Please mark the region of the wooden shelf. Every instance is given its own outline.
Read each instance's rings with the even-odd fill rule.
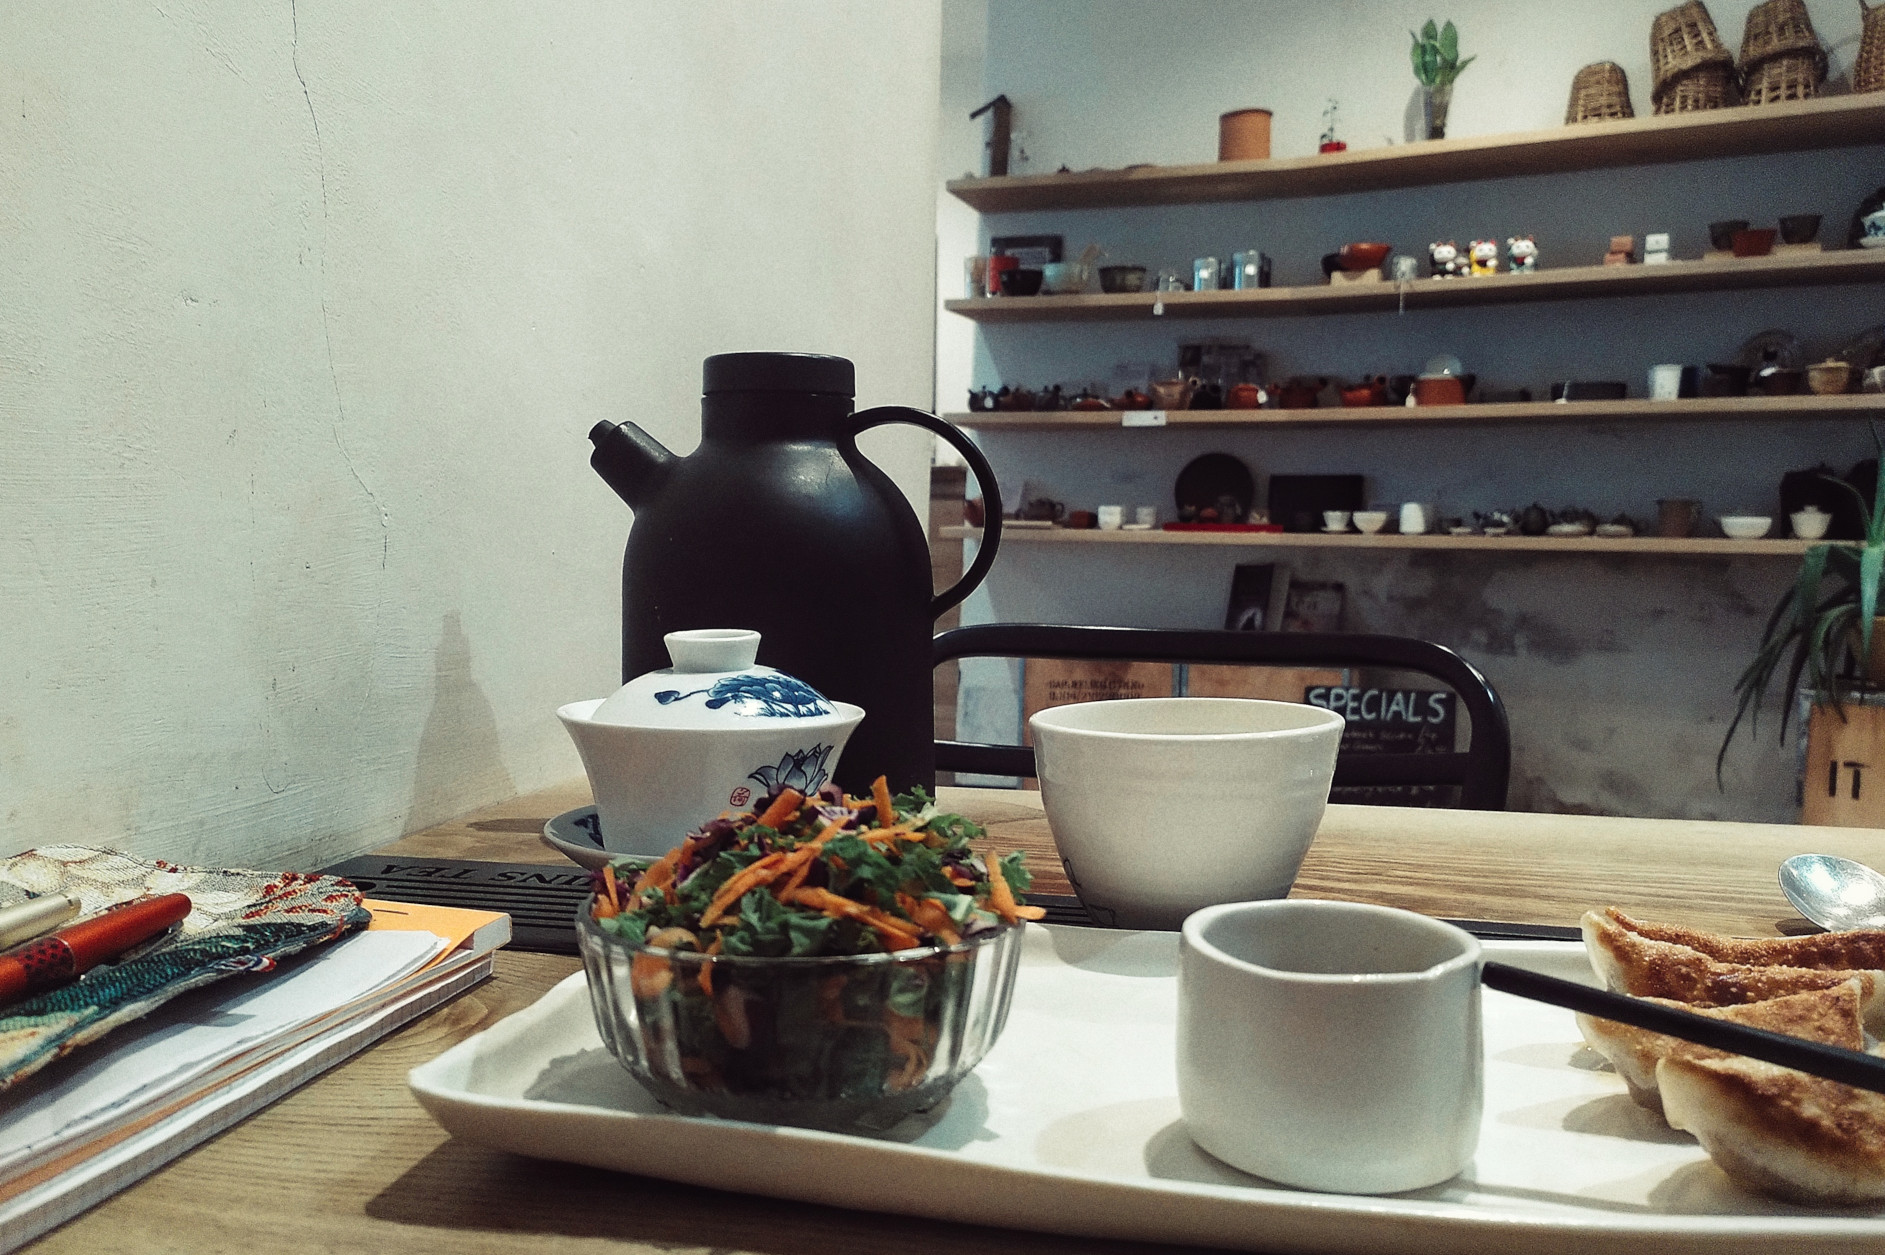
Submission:
[[[1048,295],[947,300],[944,308],[981,323],[1143,320],[1161,316],[1168,318],[1236,318],[1386,312],[1404,308],[1416,310],[1524,302],[1885,281],[1885,249],[1858,249],[1716,261],[1677,261],[1655,265],[1561,267],[1524,274],[1503,273],[1475,278],[1420,279],[1403,284],[1390,282],[1194,292]]]
[[[1703,557],[1708,556],[1757,556],[1790,557],[1804,553],[1810,542],[1792,539],[1735,540],[1723,538],[1681,538],[1639,537],[1615,539],[1592,537],[1465,536],[1437,535],[1213,532],[1117,531],[1023,528],[1004,528],[1001,544],[1116,545],[1191,545],[1276,548],[1333,548],[1379,550],[1448,550]],[[980,540],[981,529],[961,526],[941,529],[943,539]]]
[[[1601,122],[1498,135],[1433,141],[1315,156],[1180,166],[1131,166],[1123,169],[952,180],[947,190],[982,213],[1290,198],[1866,144],[1885,142],[1885,92]]]
[[[1191,410],[1167,412],[1164,426],[1208,429],[1290,426],[1380,426],[1495,423],[1628,423],[1703,420],[1817,420],[1885,416],[1885,394],[1801,395],[1774,397],[1697,398],[1663,402],[1638,399],[1617,401],[1498,403],[1419,407],[1391,406],[1253,410]],[[944,416],[958,426],[987,430],[1057,431],[1124,428],[1121,411],[1056,411],[1052,412],[958,412]],[[1158,430],[1136,427],[1127,430]]]

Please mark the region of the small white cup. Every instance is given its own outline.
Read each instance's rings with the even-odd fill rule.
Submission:
[[[1794,534],[1797,538],[1814,542],[1824,537],[1830,525],[1832,515],[1813,507],[1807,507],[1789,515]]]
[[[1358,511],[1353,514],[1353,522],[1357,529],[1364,534],[1377,534],[1384,528],[1388,518],[1387,511],[1372,510],[1368,511]]]
[[[1334,510],[1325,510],[1322,514],[1325,532],[1344,532],[1348,530],[1350,521],[1350,513],[1346,511]]]
[[[1423,534],[1429,530],[1431,512],[1422,503],[1411,502],[1401,505],[1399,516],[1399,531],[1404,534]]]
[[[1286,896],[1324,814],[1344,720],[1334,712],[1310,705],[1234,698],[1149,698],[1102,701],[1056,707],[1035,714],[1030,721],[1044,808],[1063,864],[1083,903],[1102,922],[1126,927],[1176,929],[1193,910],[1216,903]]]
[[[1673,401],[1679,399],[1682,373],[1683,369],[1682,364],[1658,364],[1650,367],[1648,373],[1648,388],[1650,399],[1656,401]]]
[[[1102,504],[1097,507],[1097,522],[1100,530],[1118,530],[1122,527],[1124,520],[1124,507],[1120,505],[1110,505]]]
[[[1221,905],[1198,911],[1183,924],[1178,984],[1177,1075],[1181,1112],[1192,1139],[1209,1154],[1245,1172],[1299,1188],[1353,1194],[1384,1194],[1433,1186],[1460,1173],[1476,1151],[1483,1104],[1483,1050],[1479,989],[1480,945],[1469,933],[1435,919],[1392,908],[1344,902],[1289,900]]]
[[[1150,528],[1157,524],[1158,514],[1158,508],[1153,505],[1140,505],[1135,508],[1135,523],[1140,527]]]

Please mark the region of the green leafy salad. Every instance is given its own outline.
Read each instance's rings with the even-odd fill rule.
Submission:
[[[809,798],[788,787],[761,800],[754,811],[712,820],[626,885],[613,866],[601,873],[592,911],[598,926],[633,944],[713,955],[768,957],[848,956],[956,944],[986,932],[1042,916],[1041,909],[1021,904],[1031,880],[1020,852],[987,859],[971,850],[970,841],[985,834],[962,816],[943,814],[920,788],[892,798],[880,777],[870,798],[852,798],[830,785]]]

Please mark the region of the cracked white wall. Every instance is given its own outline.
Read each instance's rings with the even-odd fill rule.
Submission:
[[[0,852],[56,841],[109,843],[174,859],[271,864],[336,858],[499,797],[580,773],[553,708],[618,682],[620,553],[631,515],[588,470],[586,431],[596,419],[633,417],[682,453],[697,440],[699,360],[715,350],[768,347],[845,353],[859,362],[860,404],[929,404],[938,19],[934,3],[381,5],[323,0],[109,5],[28,0],[0,8],[0,789]],[[926,439],[889,435],[873,449],[915,498],[925,497]]]

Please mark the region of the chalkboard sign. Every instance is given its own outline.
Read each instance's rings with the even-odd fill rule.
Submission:
[[[1304,702],[1342,714],[1346,721],[1340,747],[1342,754],[1391,753],[1445,753],[1454,751],[1457,716],[1456,694],[1445,690],[1419,690],[1317,685],[1305,689]],[[1333,788],[1331,802],[1440,806],[1451,804],[1457,786],[1398,785]]]

